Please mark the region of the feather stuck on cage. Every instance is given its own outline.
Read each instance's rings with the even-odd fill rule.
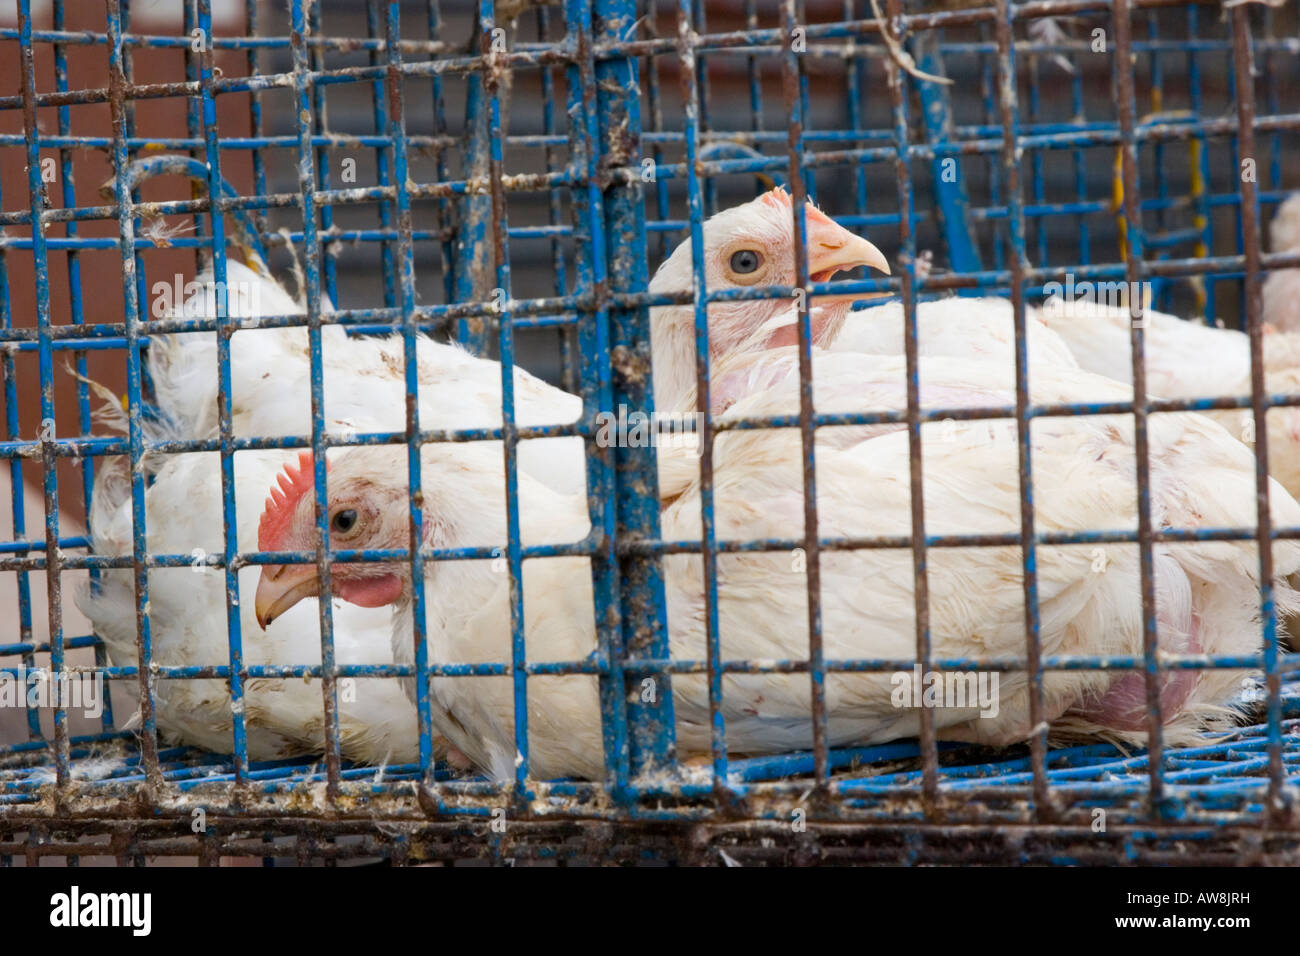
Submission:
[[[168,225],[164,216],[157,216],[146,221],[140,232],[141,236],[153,242],[157,248],[169,248],[172,244],[172,240],[193,231],[193,224],[181,221]]]

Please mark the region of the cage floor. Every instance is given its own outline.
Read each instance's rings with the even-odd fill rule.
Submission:
[[[1206,735],[1203,745],[1165,749],[1165,782],[1231,797],[1237,789],[1257,786],[1267,772],[1267,726],[1261,706],[1255,707],[1249,722],[1226,734]],[[1106,784],[1108,789],[1146,786],[1149,771],[1146,751],[1125,751],[1106,742],[1050,749],[1047,757],[1048,785]],[[966,787],[1029,786],[1033,778],[1027,746],[996,750],[941,742],[939,782],[947,790],[958,793]],[[904,740],[875,746],[831,750],[830,759],[835,781],[886,787],[897,792],[921,787],[918,741]],[[98,782],[119,789],[146,782],[138,739],[128,731],[116,731],[71,740],[70,778],[93,788]],[[56,778],[51,743],[38,740],[0,748],[0,808],[38,803]],[[187,746],[160,749],[159,758],[164,780],[182,793],[206,785],[236,782],[233,759]],[[793,753],[729,761],[729,783],[738,784],[793,780],[812,775],[812,753]],[[327,779],[323,761],[316,758],[250,763],[247,782],[270,793],[300,784],[322,783]],[[1288,785],[1300,785],[1300,678],[1282,684],[1283,762]],[[420,781],[419,765],[360,766],[344,762],[340,779],[380,787]],[[483,779],[460,777],[441,765],[434,772],[437,781]]]

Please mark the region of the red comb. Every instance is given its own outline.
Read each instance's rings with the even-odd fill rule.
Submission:
[[[761,195],[760,200],[767,205],[779,209],[792,209],[791,197],[784,187],[778,186]],[[809,201],[805,209],[805,216],[807,222],[825,225],[835,225],[833,221],[818,209]]]
[[[298,504],[304,494],[314,489],[314,463],[311,451],[301,451],[296,465],[292,462],[286,463],[266,500],[259,524],[258,537],[258,550],[279,550]]]

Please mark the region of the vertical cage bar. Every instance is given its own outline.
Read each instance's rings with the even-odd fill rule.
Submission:
[[[986,124],[991,126],[1000,124],[1000,118],[996,104],[1000,95],[995,90],[996,66],[988,56],[980,57],[981,73],[981,90]],[[989,209],[995,209],[1001,205],[1002,184],[1000,177],[1001,170],[1000,157],[992,152],[984,156],[989,185]],[[1000,220],[994,218],[989,224],[990,238],[993,255],[993,268],[999,272],[1004,270],[1006,254],[1005,245],[1005,234]],[[988,24],[981,24],[981,31],[987,30]],[[995,35],[997,27],[993,24]],[[996,48],[993,56],[997,58]]]
[[[1040,149],[1031,150],[1031,192],[1037,215],[1033,219],[1038,263],[1048,262],[1048,216],[1044,214],[1043,208],[1046,204],[1046,188],[1044,174],[1044,151]],[[1029,126],[1034,129],[1041,121],[1041,59],[1036,53],[1028,57],[1029,89]]]
[[[1200,232],[1200,237],[1194,247],[1194,256],[1208,257],[1214,248],[1212,220],[1209,194],[1210,172],[1208,139],[1203,132],[1188,142],[1192,167],[1192,196],[1194,212],[1193,222]],[[1202,96],[1199,57],[1195,41],[1198,36],[1199,10],[1193,5],[1187,10],[1190,48],[1187,54],[1187,77],[1189,105],[1194,115],[1200,116],[1202,108]],[[1214,289],[1215,281],[1213,274],[1192,279],[1198,304],[1207,322],[1213,322],[1215,315]]]
[[[495,8],[494,0],[479,0],[479,52],[482,62],[482,87],[486,109],[486,142],[489,160],[491,258],[501,307],[496,317],[502,392],[502,442],[505,479],[511,637],[511,674],[513,683],[515,760],[514,799],[519,806],[527,799],[527,780],[529,773],[529,726],[526,649],[518,468],[518,439],[514,385],[515,358],[506,200],[503,182],[504,166],[501,103],[502,52],[493,41]]]
[[[384,303],[386,308],[393,308],[397,303],[396,277],[392,241],[386,240],[380,244],[381,269],[384,282]],[[377,134],[389,123],[389,108],[385,91],[385,81],[377,80],[371,85],[371,94],[374,128]],[[374,149],[377,175],[376,182],[381,188],[390,185],[389,164],[389,147],[380,146]],[[366,7],[367,34],[371,37],[380,36],[379,9],[378,0],[367,0]],[[392,217],[392,204],[388,201],[382,201],[378,203],[379,228],[386,233],[393,228]],[[379,50],[371,50],[369,59],[373,66],[382,64]],[[405,190],[405,182],[394,183],[398,189]],[[387,44],[391,46],[393,40],[387,40]]]
[[[128,88],[123,31],[123,10],[120,0],[108,0],[107,27],[109,50],[109,98],[113,129],[114,199],[118,213],[118,242],[122,266],[127,369],[127,400],[129,463],[132,509],[132,565],[134,578],[142,761],[147,781],[146,795],[162,786],[162,777],[159,763],[156,712],[156,679],[153,673],[151,623],[149,614],[145,493],[146,482],[143,465],[141,324],[139,288],[136,282],[136,257],[134,253],[134,207],[128,178]]]
[[[540,73],[543,104],[542,109],[543,132],[548,141],[543,151],[546,171],[551,174],[558,170],[557,148],[549,142],[557,133],[555,112],[556,92],[553,69],[548,66],[541,66]],[[579,388],[579,357],[576,353],[576,331],[571,325],[558,330],[561,371],[561,388],[575,394]],[[562,297],[569,291],[564,240],[557,234],[550,241],[553,276],[552,288],[556,297]],[[548,226],[559,227],[563,220],[563,189],[552,188],[547,191]],[[538,6],[536,13],[538,38],[547,39],[550,34],[550,13],[546,7]]]
[[[264,128],[261,92],[254,90],[248,93],[250,122],[249,135],[260,141],[264,138]],[[267,195],[267,182],[263,148],[259,146],[251,151],[255,194],[260,196]],[[259,0],[245,0],[245,24],[249,36],[259,36]],[[252,45],[246,52],[246,67],[251,76],[261,75],[261,59],[258,46]],[[251,210],[253,221],[259,234],[265,233],[267,218],[266,210]]]
[[[677,0],[677,49],[683,108],[683,134],[686,157],[687,199],[693,285],[693,306],[696,353],[697,410],[700,429],[701,560],[705,603],[705,627],[712,769],[714,790],[720,800],[725,797],[727,770],[726,728],[722,707],[723,688],[718,607],[716,519],[714,497],[713,454],[714,429],[710,407],[710,385],[707,287],[703,238],[704,204],[698,170],[700,139],[700,104],[695,50],[699,38],[692,25],[691,0]]]
[[[408,460],[408,490],[422,489],[422,471],[419,412],[418,324],[415,312],[414,257],[411,202],[407,184],[409,180],[409,156],[405,125],[404,93],[400,47],[400,2],[391,0],[385,10],[386,65],[384,104],[387,134],[391,141],[395,187],[398,238],[395,265],[400,291],[401,327],[405,389],[405,438]],[[416,702],[419,735],[418,750],[422,781],[427,786],[434,786],[433,739],[428,658],[425,579],[422,495],[410,494],[407,501],[409,509],[414,656],[416,675]]]
[[[494,209],[488,188],[488,195],[480,188],[469,189],[457,202],[458,218],[452,265],[454,301],[459,303],[483,301],[490,297],[493,286],[493,267],[487,258],[476,253],[489,244],[489,222]],[[490,114],[492,109],[491,99],[484,87],[485,78],[479,69],[466,74],[465,139],[462,164],[464,179],[482,185],[490,176],[491,148]],[[455,335],[457,341],[478,355],[487,355],[489,323],[487,316],[457,319]],[[479,18],[475,21],[479,56],[486,57],[493,49],[493,24],[486,20],[480,1]]]
[[[931,180],[942,237],[946,243],[950,267],[957,272],[982,272],[982,265],[973,240],[973,232],[970,216],[970,202],[964,178],[959,171],[951,180],[944,176],[946,164],[958,164],[961,158],[956,155],[944,155],[937,150],[931,161]],[[932,82],[920,82],[918,92],[921,108],[921,117],[931,144],[936,145],[949,143],[955,138],[950,93],[951,86]],[[947,76],[940,38],[929,33],[916,39],[914,45],[920,71],[931,75]]]
[[[444,297],[445,302],[455,301],[455,278],[452,267],[454,244],[448,230],[448,219],[451,208],[450,200],[444,196],[437,199],[435,206],[435,226],[439,237],[438,246]],[[433,106],[433,124],[435,179],[440,183],[448,180],[444,141],[447,131],[442,79],[435,71],[430,78],[431,94]],[[438,42],[441,32],[441,19],[438,0],[427,0],[426,21],[426,31],[430,40]]]
[[[1151,814],[1164,814],[1163,722],[1161,711],[1159,658],[1150,500],[1150,455],[1148,426],[1149,404],[1146,383],[1144,321],[1130,322],[1130,342],[1133,371],[1134,441],[1136,464],[1138,528],[1145,682],[1148,717],[1148,736]],[[1115,0],[1112,13],[1115,36],[1114,77],[1121,145],[1121,166],[1124,216],[1126,220],[1125,275],[1130,290],[1139,288],[1142,271],[1144,238],[1138,182],[1138,158],[1135,131],[1134,70],[1132,52],[1130,0]],[[1142,311],[1142,295],[1138,295],[1136,306]],[[1130,294],[1130,311],[1135,305]]]
[[[1075,69],[1071,77],[1071,93],[1073,109],[1073,121],[1080,126],[1086,123],[1086,117],[1083,92],[1083,66],[1078,56],[1072,54],[1070,60]],[[1081,148],[1072,150],[1072,154],[1076,203],[1081,206],[1088,202],[1087,168],[1085,159],[1087,151]],[[1079,239],[1077,260],[1079,264],[1084,265],[1091,263],[1091,237],[1087,214],[1081,212],[1076,221],[1079,234]],[[1043,265],[1048,265],[1050,260],[1044,260]]]
[[[913,186],[908,155],[909,131],[905,74],[891,60],[885,63],[892,106],[895,170],[899,203],[899,235],[905,275],[899,279],[905,321],[906,417],[909,453],[909,483],[911,507],[910,546],[912,550],[916,660],[923,674],[930,673],[932,644],[930,622],[928,565],[925,526],[923,452],[921,425],[917,314],[916,245],[913,214]],[[919,714],[922,767],[922,788],[927,814],[934,814],[938,795],[937,744],[934,716],[930,708],[922,707]],[[888,23],[878,23],[882,33],[889,31],[894,40],[901,43],[902,38],[894,34],[894,26],[902,15],[902,0],[887,0]]]
[[[223,572],[224,582],[235,777],[237,785],[244,783],[247,770],[247,741],[245,721],[242,628],[238,590],[238,567],[234,559],[238,552],[237,515],[233,456],[231,338],[238,324],[230,321],[224,219],[217,205],[217,197],[223,195],[215,99],[211,90],[214,62],[212,38],[211,0],[198,0],[198,28],[206,39],[199,54],[200,120],[204,141],[212,241],[212,264],[216,306],[218,379],[217,402],[223,522]]]
[[[1269,814],[1281,816],[1283,783],[1280,658],[1274,583],[1267,418],[1269,404],[1263,357],[1264,318],[1262,312],[1259,206],[1257,177],[1241,176],[1241,216],[1245,263],[1245,328],[1249,338],[1251,362],[1251,409],[1256,438],[1256,536],[1260,574],[1260,611],[1263,622],[1265,678],[1268,696],[1267,707],[1268,798]],[[1236,110],[1242,155],[1256,160],[1254,68],[1248,10],[1240,5],[1232,9],[1233,62],[1236,81]]]
[[[337,254],[340,246],[334,235],[333,206],[329,202],[318,205],[319,225],[318,236],[324,236],[322,266],[322,288],[332,304],[337,302]],[[329,132],[325,86],[313,83],[311,89],[312,131]],[[330,160],[333,154],[332,148],[324,145],[316,148],[316,162],[317,188],[322,191],[330,191],[331,185]],[[306,8],[308,30],[312,35],[321,36],[322,6],[321,2],[309,2]],[[325,71],[325,46],[312,43],[308,51],[308,61],[313,72]]]
[[[203,136],[201,110],[201,100],[191,96],[186,98],[186,131],[191,140],[202,140]],[[190,82],[201,82],[199,58],[203,55],[195,51],[192,43],[184,49],[186,79]],[[197,2],[185,4],[182,28],[184,35],[192,37],[195,30],[203,30],[201,24],[196,21],[199,15]],[[193,230],[196,237],[200,238],[204,236],[203,217],[196,215],[193,219]],[[202,49],[211,50],[212,37],[210,31],[199,35],[204,38],[200,44]],[[202,265],[207,263],[208,249],[201,245],[196,251]],[[197,154],[200,150],[194,149],[190,153]]]
[[[27,669],[35,668],[35,635],[33,625],[30,572],[26,569],[16,570],[16,590],[18,602],[18,636],[25,649],[21,657],[21,665]],[[18,367],[15,350],[5,349],[0,352],[0,368],[3,374],[5,413],[5,437],[7,441],[22,440],[18,398]],[[8,462],[11,496],[11,517],[15,540],[27,541],[26,497],[21,456],[11,456]],[[15,327],[8,272],[9,245],[0,245],[0,308],[4,331],[11,332]],[[38,710],[28,705],[24,694],[25,713],[28,739],[34,741],[43,737]]]
[[[41,418],[39,434],[45,514],[45,564],[50,652],[50,680],[52,688],[57,688],[64,675],[65,655],[62,615],[62,553],[59,547],[59,529],[60,525],[55,422],[53,354],[49,269],[45,211],[49,204],[48,193],[42,179],[36,97],[37,93],[31,21],[30,0],[19,0],[19,19],[21,68],[20,77],[31,225],[38,336],[38,356]],[[69,781],[69,744],[66,711],[60,694],[54,712],[54,751],[57,785],[62,789]]]
[[[656,447],[635,448],[620,439],[612,451],[612,485],[605,488],[606,503],[615,505],[616,525],[606,531],[606,562],[618,570],[616,591],[606,592],[620,610],[620,633],[610,642],[616,650],[610,666],[619,668],[617,680],[611,679],[614,709],[626,699],[629,772],[634,776],[656,772],[674,760],[675,726],[670,673],[643,674],[625,685],[621,675],[621,658],[666,658],[670,655],[662,565],[657,555],[630,556],[615,565],[614,540],[660,540]],[[607,156],[623,156],[629,174],[606,187],[599,209],[603,212],[607,276],[596,275],[598,301],[607,293],[644,293],[648,282],[643,189],[634,165],[641,152],[640,87],[634,58],[598,60],[594,73],[601,152]],[[604,355],[613,357],[614,373],[602,408],[611,412],[654,416],[655,411],[649,311],[643,307],[608,309],[608,336],[597,346],[597,365],[605,365]],[[595,41],[599,43],[625,40],[637,26],[634,0],[595,0]],[[643,700],[641,688],[647,679],[655,690],[650,701]],[[607,726],[607,755],[617,736],[617,728]],[[606,322],[603,309],[595,315],[598,330]]]
[[[702,139],[708,141],[711,130],[709,114],[710,102],[710,87],[706,55],[693,48],[694,61],[692,67],[696,70],[695,85],[697,100],[697,115],[698,129]],[[692,0],[690,10],[692,27],[697,36],[707,32],[707,6],[704,0]],[[716,179],[711,175],[705,177],[701,184],[702,188],[705,214],[710,216],[717,212],[717,188]]]
[[[85,324],[84,300],[82,291],[80,253],[74,244],[80,229],[74,220],[65,223],[65,235],[74,243],[66,252],[69,300],[74,324]],[[79,435],[84,438],[90,436],[93,425],[88,381],[87,351],[78,349],[73,352],[74,369],[79,377],[76,383]],[[76,207],[75,183],[71,148],[60,147],[60,182],[63,206],[68,209]],[[86,455],[80,465],[84,512],[87,528],[94,486],[94,456]],[[56,86],[59,91],[69,90],[67,53],[66,44],[54,43]],[[101,728],[108,729],[114,726],[111,689],[106,680],[103,690],[103,709],[100,720]],[[57,108],[59,136],[66,137],[71,135],[71,109],[65,105]],[[59,32],[65,29],[65,0],[56,0],[54,8],[54,29]],[[108,663],[105,645],[97,639],[93,650],[96,667],[105,667]],[[88,573],[92,590],[99,588],[100,572],[92,568]]]
[[[796,297],[799,382],[799,421],[804,505],[802,546],[805,552],[811,715],[814,762],[814,785],[819,797],[825,798],[829,774],[825,664],[822,632],[820,543],[817,502],[813,380],[812,333],[809,302],[806,293]],[[783,91],[787,122],[787,146],[793,217],[795,287],[805,291],[809,284],[806,216],[807,197],[803,129],[806,113],[800,58],[794,47],[804,18],[800,0],[783,0],[781,6]]]
[[[319,617],[320,624],[322,691],[325,726],[325,750],[327,781],[327,799],[332,803],[337,800],[340,769],[337,681],[333,628],[331,573],[332,560],[328,555],[329,543],[325,445],[321,320],[321,250],[317,228],[315,188],[316,176],[312,135],[314,130],[312,89],[305,38],[308,34],[309,26],[304,5],[309,0],[293,0],[291,10],[291,42],[295,95],[298,173],[298,185],[302,209],[307,321],[310,365],[311,444],[314,476],[315,522],[318,533],[315,561],[320,582]]]
[[[646,81],[652,131],[657,135],[652,145],[651,156],[655,165],[655,219],[662,223],[668,220],[670,211],[668,183],[665,178],[658,175],[657,170],[663,163],[664,155],[662,135],[664,130],[663,109],[660,90],[659,65],[657,58],[652,52],[647,59]],[[663,261],[671,251],[669,247],[669,232],[660,229],[656,234],[655,254],[659,262]],[[649,23],[658,23],[658,0],[649,0]]]
[[[750,112],[750,130],[758,134],[764,130],[761,65],[760,57],[754,55],[746,56]],[[756,0],[745,0],[746,29],[752,32],[759,28],[757,4]],[[761,153],[761,143],[755,138],[754,147]],[[851,5],[852,0],[846,0],[846,8]],[[845,19],[849,19],[850,15],[846,9]],[[851,38],[847,43],[852,44]]]
[[[1031,455],[1031,423],[1029,417],[1029,368],[1025,306],[1025,220],[1019,172],[1020,153],[1016,63],[1014,48],[1014,8],[1009,0],[997,0],[998,15],[994,26],[998,52],[998,101],[1002,140],[1001,160],[1005,179],[1011,249],[1010,266],[1011,276],[1010,293],[1014,317],[1016,350],[1015,361],[1018,464],[1020,479],[1020,547],[1022,554],[1022,589],[1024,598],[1030,721],[1033,732],[1030,740],[1035,812],[1040,820],[1051,816],[1051,795],[1046,776],[1047,733],[1043,693],[1043,669],[1041,661],[1041,625],[1039,605]]]
[[[601,195],[599,126],[593,45],[593,12],[590,0],[565,0],[565,47],[575,54],[566,67],[570,168],[578,182],[570,195],[575,251],[574,293],[582,308],[574,333],[578,361],[574,371],[583,405],[582,419],[587,422],[608,411],[612,403],[611,365],[607,358],[610,332],[603,201]],[[599,612],[618,598],[617,566],[610,551],[616,546],[613,478],[609,449],[598,449],[593,435],[583,440],[588,512],[596,545],[591,561],[596,637],[596,656],[602,665],[599,689],[606,782],[618,799],[628,795],[627,711],[623,696],[623,654],[619,622]]]

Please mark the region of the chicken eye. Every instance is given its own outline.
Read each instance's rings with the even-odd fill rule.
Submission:
[[[741,249],[736,251],[731,255],[729,265],[732,272],[741,275],[750,274],[756,271],[762,264],[762,256],[758,251],[749,249]]]
[[[344,509],[335,513],[331,521],[331,530],[343,534],[350,532],[356,525],[358,517],[356,510],[350,509]]]

